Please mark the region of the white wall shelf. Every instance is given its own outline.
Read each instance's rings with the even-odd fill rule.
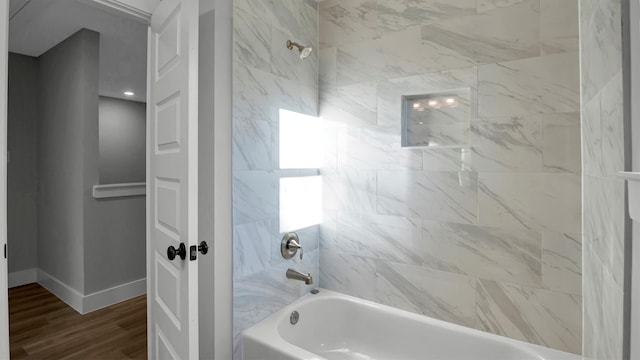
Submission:
[[[142,196],[146,196],[146,183],[142,182],[138,183],[123,183],[117,184],[95,185],[93,188],[93,197],[97,199],[112,198],[121,197]]]

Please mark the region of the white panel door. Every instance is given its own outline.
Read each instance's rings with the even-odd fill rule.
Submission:
[[[197,261],[190,260],[189,248],[198,244],[198,78],[198,0],[163,0],[153,13],[149,32],[148,140],[147,236],[148,328],[149,339],[148,346],[150,359],[198,359],[198,271]],[[186,254],[175,253],[173,260],[167,251],[171,247],[179,251],[181,243],[185,247]]]
[[[5,359],[9,359],[9,339],[8,316],[8,267],[5,249],[7,242],[7,202],[6,197],[7,175],[7,155],[6,151],[7,145],[7,105],[8,83],[8,22],[9,0],[0,0],[0,358]]]

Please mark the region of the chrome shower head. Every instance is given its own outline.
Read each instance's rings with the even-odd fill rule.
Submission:
[[[299,50],[300,54],[300,58],[303,59],[307,58],[312,52],[313,51],[312,47],[304,46],[290,40],[287,40],[287,41],[286,45],[289,50],[293,50],[294,46],[295,47]]]

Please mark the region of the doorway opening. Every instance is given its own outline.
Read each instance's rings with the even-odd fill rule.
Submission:
[[[72,0],[48,1],[10,0],[9,29],[8,184],[8,256],[10,297],[10,336],[12,356],[27,357],[49,357],[42,346],[29,341],[29,336],[41,337],[36,330],[40,328],[66,336],[59,344],[71,347],[88,332],[70,330],[75,320],[82,327],[110,329],[117,321],[99,315],[119,313],[123,308],[135,309],[138,324],[125,324],[129,329],[146,329],[146,199],[146,107],[147,25],[81,2]],[[71,316],[55,331],[55,319],[61,319],[63,314]],[[136,344],[146,352],[146,334],[139,334],[144,343]],[[31,335],[16,331],[28,326]],[[22,320],[32,315],[31,323]],[[16,311],[25,308],[36,311]]]

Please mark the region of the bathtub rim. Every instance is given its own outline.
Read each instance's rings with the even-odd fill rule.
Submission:
[[[424,323],[449,330],[475,336],[510,346],[514,346],[528,354],[546,360],[582,360],[587,359],[580,355],[567,352],[491,333],[438,319],[364,299],[322,288],[316,288],[319,292],[315,294],[309,292],[241,333],[241,346],[244,354],[245,338],[258,343],[277,352],[282,352],[285,348],[287,354],[302,359],[327,359],[287,341],[280,334],[278,327],[283,323],[288,323],[291,312],[298,309],[306,304],[320,301],[324,299],[337,299],[376,309],[376,310],[386,312],[392,315]]]

